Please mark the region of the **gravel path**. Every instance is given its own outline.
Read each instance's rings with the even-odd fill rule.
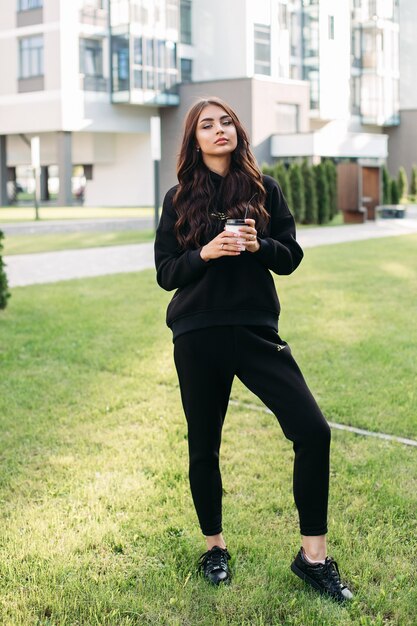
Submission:
[[[153,242],[140,244],[114,246],[10,256],[4,257],[9,284],[12,287],[43,283],[51,283],[71,279],[138,271],[154,267],[153,252]],[[397,236],[405,234],[417,233],[417,218],[410,217],[403,219],[390,219],[356,225],[348,225],[337,227],[307,228],[298,230],[298,240],[303,248],[391,236]],[[124,220],[124,229],[126,222],[130,223],[135,220]],[[110,228],[114,231],[114,219]]]

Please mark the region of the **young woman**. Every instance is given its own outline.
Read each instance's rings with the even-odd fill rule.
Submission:
[[[330,429],[306,384],[288,345],[278,334],[279,302],[270,270],[278,274],[291,274],[301,262],[303,253],[295,238],[295,223],[276,180],[261,174],[249,146],[247,135],[233,110],[217,97],[195,103],[187,114],[177,171],[179,183],[166,193],[155,243],[155,256],[158,284],[166,290],[177,290],[168,307],[167,324],[173,330],[174,356],[188,429],[190,487],[201,529],[206,538],[207,550],[200,559],[200,569],[212,584],[229,583],[231,576],[228,565],[230,557],[222,532],[222,485],[219,463],[221,434],[233,380],[235,375],[270,408],[276,416],[286,437],[292,441],[295,455],[293,482],[295,504],[299,514],[302,546],[291,566],[292,571],[319,591],[341,602],[353,596],[340,579],[337,564],[326,553]],[[244,217],[249,204],[249,216],[237,234],[225,230],[225,219]]]

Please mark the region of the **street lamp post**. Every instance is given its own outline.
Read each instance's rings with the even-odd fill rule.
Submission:
[[[156,232],[159,221],[159,200],[160,196],[159,181],[159,165],[161,158],[161,128],[160,117],[154,116],[151,119],[151,153],[154,166],[154,227]]]
[[[33,173],[35,187],[34,188],[34,197],[35,219],[39,221],[39,201],[40,179],[40,140],[38,136],[31,139],[31,162]]]

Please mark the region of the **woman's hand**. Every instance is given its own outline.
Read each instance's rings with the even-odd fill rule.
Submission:
[[[247,226],[243,226],[239,228],[240,235],[238,236],[242,239],[245,239],[245,249],[249,252],[253,253],[258,251],[260,247],[260,244],[257,238],[257,232],[255,228],[255,220],[249,218],[245,220]]]
[[[202,247],[200,251],[200,255],[203,260],[207,261],[225,256],[238,256],[241,252],[241,244],[237,242],[238,238],[242,239],[241,234],[223,231],[207,244]]]

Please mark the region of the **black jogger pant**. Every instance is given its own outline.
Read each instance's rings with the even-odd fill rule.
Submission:
[[[174,343],[174,357],[179,379],[182,401],[188,425],[189,473],[192,496],[203,535],[214,535],[222,532],[222,484],[219,466],[219,455],[222,428],[228,404],[233,379],[235,375],[275,414],[286,437],[293,442],[294,457],[293,487],[295,503],[298,509],[301,535],[321,535],[327,533],[327,513],[329,474],[330,429],[314,399],[288,346],[272,328],[255,326],[223,326],[195,330],[179,336]]]

